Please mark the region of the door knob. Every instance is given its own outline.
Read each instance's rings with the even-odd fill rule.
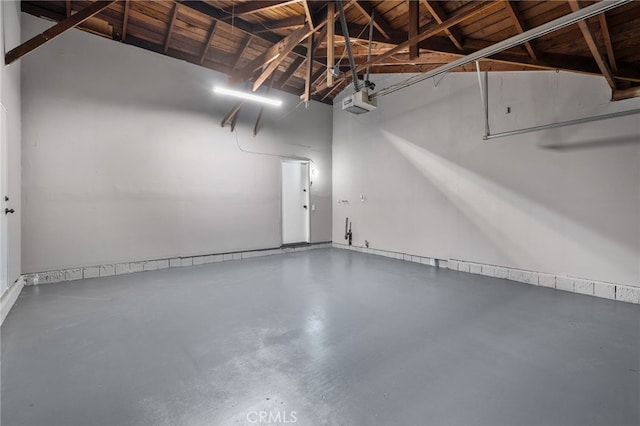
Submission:
[[[303,208],[306,209],[309,207],[307,205],[303,205]]]
[[[12,209],[5,208],[5,214],[7,214],[11,213],[12,214],[16,212],[14,211],[16,210]]]

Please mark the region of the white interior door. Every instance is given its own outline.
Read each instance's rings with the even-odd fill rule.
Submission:
[[[7,153],[8,155],[7,142],[6,109],[0,103],[0,195],[0,262],[0,295],[4,293],[8,287],[8,219],[4,209],[8,207],[7,199],[8,193],[7,188],[8,172],[7,170],[8,166]]]
[[[310,242],[309,191],[309,162],[283,160],[281,164],[281,178],[282,244],[306,243]]]

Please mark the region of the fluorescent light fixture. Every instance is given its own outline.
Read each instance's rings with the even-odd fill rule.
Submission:
[[[227,95],[251,101],[263,103],[274,106],[282,106],[282,100],[270,98],[249,93],[226,88],[222,87],[214,86],[214,93]]]

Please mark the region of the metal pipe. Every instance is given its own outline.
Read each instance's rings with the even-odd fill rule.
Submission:
[[[494,134],[489,134],[483,138],[486,140],[532,132],[556,128],[573,125],[608,119],[632,115],[640,113],[640,108],[635,109],[594,116],[582,118],[560,122],[537,126],[515,130],[507,131]]]
[[[485,73],[484,86],[481,74],[480,64],[479,61],[475,61],[478,79],[480,90],[482,105],[483,103],[484,112],[485,132],[483,136],[485,139],[490,133],[489,122],[488,99],[488,72]]]
[[[369,33],[367,63],[366,73],[366,77],[365,81],[370,81],[370,66],[372,46],[373,30],[374,17],[375,11],[372,11],[370,20],[369,25]]]
[[[348,27],[344,10],[342,3],[342,0],[335,0],[339,8],[340,19],[342,30],[344,37],[351,70],[353,83],[356,90],[356,92],[360,91],[359,83],[358,81],[355,63],[352,52],[348,29]]]
[[[393,86],[387,89],[383,89],[370,96],[371,99],[386,95],[442,73],[446,72],[480,59],[489,57],[498,53],[557,30],[568,26],[631,2],[633,0],[603,0],[601,1],[566,15],[507,39],[441,66],[409,82],[405,85]]]

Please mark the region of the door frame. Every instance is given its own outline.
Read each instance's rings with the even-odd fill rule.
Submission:
[[[310,244],[311,242],[311,175],[310,177],[311,169],[311,161],[302,159],[290,158],[281,158],[280,165],[279,181],[280,183],[280,201],[279,205],[280,209],[280,246],[283,247],[291,245]],[[307,217],[307,241],[298,243],[284,243],[283,234],[284,228],[283,195],[282,168],[284,163],[290,163],[305,164],[307,168],[307,207],[306,211]]]

